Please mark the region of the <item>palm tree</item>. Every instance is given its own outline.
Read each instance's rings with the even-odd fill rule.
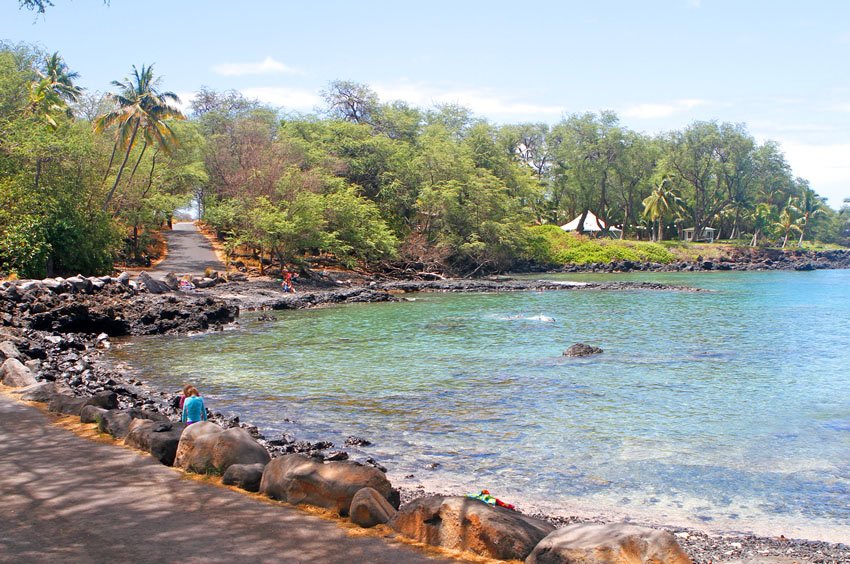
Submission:
[[[795,199],[793,203],[789,203],[793,210],[802,216],[799,221],[800,227],[800,236],[798,246],[801,247],[809,221],[813,216],[824,214],[823,205],[823,199],[812,189],[804,185],[800,197]]]
[[[70,116],[71,112],[68,103],[78,101],[83,89],[74,84],[74,80],[80,76],[77,72],[69,72],[68,67],[59,54],[55,51],[45,62],[44,70],[36,70],[39,78],[30,85],[30,109],[33,113],[39,114],[54,130],[58,125],[52,114],[65,113]]]
[[[112,126],[117,126],[113,157],[119,148],[125,151],[123,160],[119,168],[114,182],[103,204],[103,209],[106,210],[119,184],[141,129],[144,144],[133,171],[137,168],[147,146],[153,144],[169,153],[178,141],[166,120],[171,119],[186,119],[183,114],[168,102],[180,103],[179,97],[172,92],[161,92],[157,90],[158,81],[153,74],[153,66],[142,66],[140,71],[133,65],[133,76],[123,82],[115,81],[112,84],[120,89],[118,93],[109,96],[118,105],[117,109],[98,118],[95,122],[95,132],[101,132]],[[112,165],[112,157],[107,169],[107,176]]]
[[[669,187],[672,183],[672,178],[666,175],[660,182],[656,184],[653,190],[648,197],[643,200],[644,210],[643,214],[652,221],[658,221],[658,230],[657,241],[663,240],[663,233],[664,219],[669,213],[677,211],[682,206],[682,201],[674,191]]]
[[[774,212],[769,203],[758,203],[750,216],[754,223],[754,231],[750,246],[755,247],[758,245],[759,239],[764,230],[771,224],[771,218]]]
[[[791,213],[792,206],[789,204],[781,213],[778,221],[772,224],[784,233],[784,237],[782,249],[786,247],[789,235],[791,231],[801,231],[797,221],[793,217]]]

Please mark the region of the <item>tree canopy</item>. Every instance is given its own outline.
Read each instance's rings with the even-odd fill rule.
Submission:
[[[699,122],[654,137],[624,128],[615,112],[572,114],[555,123],[494,124],[455,104],[418,108],[401,101],[383,101],[366,84],[335,80],[323,93],[326,107],[316,115],[303,115],[264,105],[233,91],[217,92],[203,86],[193,99],[188,120],[176,107],[177,95],[164,89],[152,66],[133,67],[129,78],[113,82],[113,93],[84,92],[76,84],[79,77],[59,53],[48,54],[33,46],[4,44],[0,46],[0,270],[31,276],[54,272],[105,272],[117,256],[141,262],[158,229],[193,200],[201,217],[225,239],[227,249],[253,254],[263,265],[333,261],[343,265],[465,274],[500,271],[540,258],[538,225],[559,224],[592,211],[608,225],[620,226],[622,237],[663,240],[679,229],[693,227],[697,237],[707,226],[746,244],[788,244],[792,232],[799,246],[807,240],[847,241],[847,213],[832,210],[805,179],[795,178],[779,146],[773,142],[758,143],[742,124]]]

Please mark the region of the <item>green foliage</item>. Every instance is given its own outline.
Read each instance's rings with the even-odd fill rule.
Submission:
[[[382,219],[377,205],[365,198],[357,195],[352,187],[325,196],[325,216],[332,240],[328,250],[338,256],[348,266],[353,266],[355,260],[371,261],[395,257],[398,240]]]
[[[652,243],[599,239],[594,239],[563,231],[560,227],[552,225],[530,227],[532,242],[528,248],[529,255],[536,263],[552,265],[604,263],[615,261],[623,261],[669,263],[675,261],[675,256],[661,245]]]
[[[328,109],[321,116],[286,114],[235,93],[202,89],[192,103],[192,119],[181,123],[174,93],[162,91],[150,67],[140,67],[109,96],[85,95],[74,83],[76,75],[59,55],[24,45],[0,44],[0,269],[30,276],[53,272],[105,272],[118,252],[141,260],[156,232],[194,198],[204,220],[220,233],[229,252],[239,249],[281,264],[320,254],[349,267],[383,264],[408,270],[431,270],[463,275],[511,269],[531,260],[544,264],[603,262],[614,260],[667,262],[692,248],[579,237],[565,233],[556,226],[590,210],[631,237],[660,239],[684,227],[717,228],[724,238],[754,245],[795,243],[803,247],[810,241],[847,242],[850,214],[829,209],[805,180],[795,178],[776,143],[758,144],[743,125],[700,121],[656,139],[626,129],[613,112],[574,114],[555,124],[495,125],[473,115],[468,109],[452,104],[420,109],[399,101],[382,102],[368,86],[348,81],[332,82],[324,94]]]

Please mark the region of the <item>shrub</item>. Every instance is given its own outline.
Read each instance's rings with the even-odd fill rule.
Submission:
[[[544,225],[528,228],[531,234],[527,252],[531,260],[546,265],[605,263],[621,261],[669,263],[675,261],[675,256],[662,246],[654,243],[604,239],[597,239],[566,232],[556,225]]]

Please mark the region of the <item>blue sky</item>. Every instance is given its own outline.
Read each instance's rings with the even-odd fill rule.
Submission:
[[[625,126],[649,133],[681,128],[695,120],[745,122],[756,139],[779,141],[796,174],[809,179],[815,189],[837,208],[850,191],[850,1],[677,0],[544,2],[456,1],[400,2],[381,1],[319,2],[147,1],[113,0],[107,7],[97,0],[57,0],[44,16],[17,9],[17,1],[7,0],[0,7],[0,39],[33,43],[59,51],[89,90],[108,90],[110,81],[126,77],[132,65],[153,64],[165,87],[188,99],[202,84],[217,89],[235,89],[265,102],[305,112],[321,105],[319,93],[331,80],[346,79],[369,84],[384,100],[403,99],[422,108],[441,102],[456,102],[497,123],[554,122],[572,112],[616,110]]]

